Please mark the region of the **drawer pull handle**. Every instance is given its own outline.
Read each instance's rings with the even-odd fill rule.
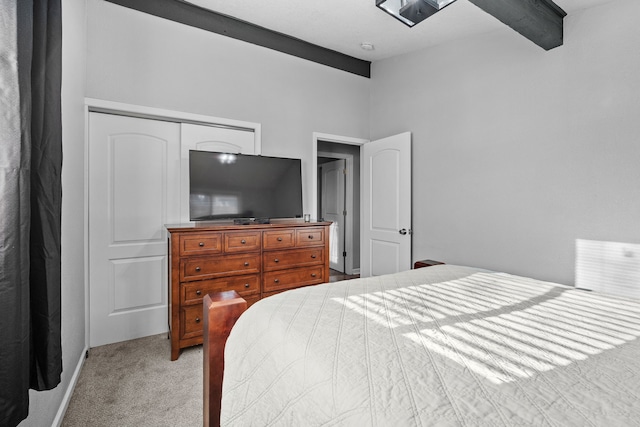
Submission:
[[[196,323],[199,323],[201,319],[198,317],[196,317],[195,320]]]
[[[310,239],[313,239],[313,235],[308,235],[309,240]]]
[[[199,246],[202,247],[204,247],[204,242],[199,242]]]
[[[316,273],[312,273],[311,276],[312,277],[316,278],[314,277],[316,277]]]
[[[244,239],[242,239],[241,242],[241,244],[246,244],[246,240]]]
[[[277,279],[274,279],[275,284],[276,283],[279,283],[279,279],[275,278]]]
[[[316,254],[312,254],[311,257],[312,258],[314,259],[318,256]]]
[[[274,260],[275,263],[278,263],[279,261],[278,257],[277,259],[276,257]]]
[[[196,273],[197,272],[200,272],[201,270],[201,269],[199,266],[195,268]]]
[[[279,242],[281,242],[283,240],[282,237],[278,237],[277,240]]]
[[[249,262],[244,262],[244,266],[249,266]]]
[[[194,293],[197,293],[195,294],[199,296],[203,293],[202,292],[201,290],[198,290]]]
[[[249,283],[245,283],[244,286],[245,288],[249,288],[250,286],[250,284]]]

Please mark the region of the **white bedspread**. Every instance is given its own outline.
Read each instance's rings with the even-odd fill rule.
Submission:
[[[273,296],[254,304],[239,320],[227,341],[221,425],[286,426],[348,425],[353,426],[640,426],[640,301],[611,297],[526,278],[465,267],[441,265],[391,275],[302,288]]]

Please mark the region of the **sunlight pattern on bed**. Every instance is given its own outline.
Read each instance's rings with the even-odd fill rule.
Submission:
[[[533,376],[536,372],[547,371],[614,348],[640,336],[640,322],[629,322],[629,314],[638,314],[638,306],[607,304],[604,308],[596,306],[582,294],[561,292],[545,299],[547,294],[558,286],[537,282],[535,289],[525,288],[507,275],[477,273],[462,279],[350,296],[344,299],[337,298],[333,300],[379,323],[393,328],[422,323],[431,323],[438,326],[441,320],[468,315],[479,315],[542,297],[542,301],[522,310],[455,323],[404,334],[409,339],[472,370],[497,384]],[[484,287],[469,287],[470,282]]]

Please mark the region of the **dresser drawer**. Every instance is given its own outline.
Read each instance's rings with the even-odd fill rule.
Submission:
[[[203,303],[193,305],[185,306],[180,310],[180,339],[187,339],[197,337],[201,337],[203,334],[204,320],[203,316],[204,310]],[[255,295],[245,296],[242,297],[247,301],[247,306],[249,307],[260,299],[260,294]]]
[[[243,297],[248,295],[259,294],[260,290],[260,277],[258,273],[252,275],[234,276],[221,278],[189,282],[181,284],[182,291],[181,296],[181,304],[202,304],[203,295],[214,292],[220,292],[234,290]]]
[[[259,251],[261,247],[261,235],[260,231],[250,231],[246,232],[228,232],[224,234],[224,252],[229,253],[244,252]]]
[[[325,229],[322,227],[309,227],[305,228],[295,229],[296,237],[296,246],[301,247],[308,246],[312,246],[323,245],[325,241]]]
[[[181,329],[180,333],[181,339],[189,338],[202,335],[204,322],[203,315],[204,310],[202,304],[198,304],[196,305],[183,307],[181,310],[181,320],[180,318]]]
[[[264,271],[268,271],[309,265],[320,264],[324,263],[324,248],[322,247],[297,250],[291,250],[275,251],[263,253],[263,261]]]
[[[216,257],[197,257],[187,258],[180,261],[180,281],[188,281],[219,277],[223,276],[256,273],[260,272],[261,261],[259,252],[258,253],[242,254],[228,255]]]
[[[263,288],[264,292],[290,289],[302,286],[317,284],[325,282],[324,273],[324,266],[321,265],[314,267],[297,268],[287,270],[268,272],[263,274]]]
[[[217,254],[222,253],[222,233],[210,232],[204,233],[194,233],[184,234],[179,236],[179,250],[181,256],[191,255]]]
[[[285,229],[287,230],[267,231],[263,232],[263,248],[266,250],[276,249],[291,248],[295,246],[295,230],[291,229]]]

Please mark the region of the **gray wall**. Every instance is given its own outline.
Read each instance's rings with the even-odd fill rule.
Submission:
[[[159,18],[99,0],[88,0],[88,26],[87,97],[253,122],[262,123],[262,150],[264,155],[302,158],[305,206],[312,189],[311,170],[313,131],[367,139],[369,132],[369,79],[243,42]]]
[[[54,390],[42,392],[30,391],[29,417],[20,424],[21,427],[31,426],[36,427],[48,426],[61,420],[58,411],[66,393],[71,393],[70,384],[74,374],[84,357],[85,341],[84,232],[84,101],[85,79],[85,0],[63,0],[63,65],[62,88],[63,159],[62,182],[63,192],[62,215],[62,344],[63,365],[62,381]]]
[[[455,41],[419,52],[372,64],[371,139],[375,139],[408,130],[413,132],[413,189],[414,259],[430,258],[506,271],[571,284],[574,280],[576,238],[636,243],[640,242],[640,58],[638,54],[640,1],[620,0],[573,14],[565,19],[565,46],[546,52],[505,26],[500,30],[469,39]]]

